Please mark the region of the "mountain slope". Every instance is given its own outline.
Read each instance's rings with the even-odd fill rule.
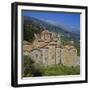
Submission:
[[[71,40],[75,41],[79,41],[80,40],[80,36],[79,32],[75,33],[75,29],[73,33],[73,30],[69,30],[69,28],[67,28],[63,25],[59,25],[45,21],[32,17],[25,16],[23,17],[24,25],[24,29],[25,31],[28,27],[29,30],[29,28],[33,29],[31,31],[34,33],[40,33],[41,31],[46,29],[50,31],[59,33],[63,36],[65,36],[65,38],[69,38]],[[72,27],[71,29],[73,29]],[[77,30],[76,29],[76,31],[77,31]]]

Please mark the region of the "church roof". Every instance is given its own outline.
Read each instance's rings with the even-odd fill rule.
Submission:
[[[68,50],[75,49],[77,49],[72,45],[67,45],[63,47]]]
[[[45,30],[41,32],[43,33],[41,34],[46,34],[51,33],[47,30]]]

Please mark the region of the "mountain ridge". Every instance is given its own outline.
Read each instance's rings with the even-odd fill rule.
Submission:
[[[29,16],[23,16],[24,24],[28,24],[26,25],[31,24],[38,27],[43,30],[46,29],[50,31],[57,32],[58,33],[62,33],[60,34],[64,35],[68,37],[71,37],[73,41],[74,40],[79,40],[80,39],[80,35],[78,32],[78,34],[74,32],[71,32],[66,29],[63,27],[65,25],[62,26],[58,25],[60,26],[50,23],[51,22],[47,22],[37,18]]]

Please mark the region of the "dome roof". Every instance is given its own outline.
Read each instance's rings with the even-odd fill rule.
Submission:
[[[42,34],[45,34],[50,32],[48,30],[44,30],[43,32],[42,30]]]

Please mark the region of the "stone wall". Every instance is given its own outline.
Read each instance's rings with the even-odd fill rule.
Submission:
[[[55,46],[53,45],[48,46],[49,49],[48,50],[48,65],[50,66],[55,64],[56,62],[55,61],[56,57]]]
[[[76,64],[77,54],[77,50],[75,49],[71,49],[63,48],[61,52],[61,56],[62,64],[66,66],[75,66]]]
[[[61,48],[57,47],[56,50],[56,64],[61,64]]]
[[[42,64],[43,61],[41,60],[43,60],[42,55],[42,51],[38,49],[35,49],[31,51],[30,54],[30,58],[31,58],[36,62],[34,63],[38,63]]]
[[[42,62],[43,66],[48,66],[48,48],[43,48],[39,49],[42,50]]]

